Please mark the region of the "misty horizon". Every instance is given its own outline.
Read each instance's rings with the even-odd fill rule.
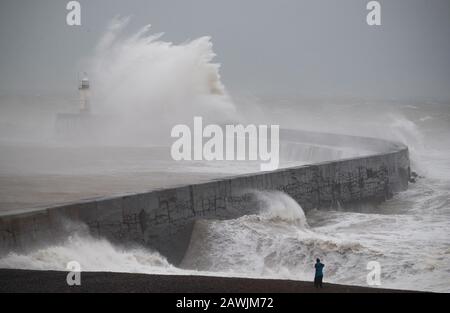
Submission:
[[[450,2],[437,0],[431,2],[419,1],[382,2],[382,26],[368,27],[364,19],[367,13],[365,1],[348,1],[344,3],[333,1],[245,1],[209,2],[198,0],[187,3],[178,1],[98,1],[94,2],[80,1],[83,13],[81,26],[69,26],[65,24],[66,3],[55,1],[30,1],[2,2],[0,12],[0,41],[1,45],[0,64],[0,95],[29,94],[76,94],[77,76],[84,72],[107,25],[116,15],[132,17],[124,35],[132,34],[146,24],[152,24],[150,32],[154,34],[163,32],[162,40],[179,44],[204,36],[210,36],[216,56],[212,62],[221,64],[220,73],[222,82],[232,96],[251,95],[272,97],[406,99],[434,99],[446,101],[450,98],[450,33]],[[178,10],[171,10],[175,3]]]

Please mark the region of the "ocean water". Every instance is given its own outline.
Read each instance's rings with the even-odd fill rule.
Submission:
[[[416,183],[409,184],[408,190],[397,194],[391,199],[378,205],[369,204],[348,208],[344,206],[331,210],[312,210],[305,214],[300,206],[288,196],[279,192],[256,192],[262,203],[259,214],[245,216],[231,220],[199,220],[195,225],[190,245],[182,263],[177,267],[170,264],[156,252],[141,248],[128,248],[115,246],[105,240],[93,238],[86,231],[75,234],[59,245],[37,249],[23,254],[11,253],[0,260],[0,268],[56,269],[63,270],[70,260],[78,260],[85,271],[107,271],[234,276],[281,278],[299,280],[312,280],[314,259],[318,257],[325,263],[325,282],[367,286],[367,263],[376,260],[381,266],[381,287],[446,292],[450,292],[450,162],[448,146],[446,140],[450,117],[446,107],[423,104],[422,108],[414,109],[418,117],[416,120],[402,118],[392,128],[395,133],[402,134],[396,138],[409,145],[413,168],[419,175]]]
[[[180,45],[162,42],[158,36],[147,36],[148,27],[129,39],[119,39],[123,22],[116,22],[101,41],[94,57],[92,71],[94,79],[98,82],[97,99],[104,106],[110,104],[114,113],[126,116],[126,121],[110,138],[126,140],[128,135],[138,138],[137,146],[147,134],[178,121],[191,120],[193,115],[201,113],[212,121],[219,115],[228,119],[238,118],[251,123],[278,123],[282,127],[379,137],[402,142],[409,147],[413,170],[420,175],[416,183],[411,183],[408,190],[383,203],[304,212],[300,206],[288,196],[279,192],[255,191],[262,204],[257,214],[224,221],[212,220],[199,220],[195,225],[190,246],[179,268],[170,264],[159,254],[147,249],[116,246],[106,240],[91,237],[86,229],[75,233],[60,244],[43,246],[25,253],[11,253],[0,259],[0,268],[19,268],[64,270],[68,261],[77,260],[84,271],[104,271],[261,277],[313,280],[314,260],[319,256],[325,265],[325,282],[367,286],[367,263],[376,260],[381,266],[381,287],[450,292],[450,103],[431,100],[397,100],[331,99],[312,101],[293,97],[288,99],[273,98],[231,99],[220,81],[219,66],[210,62],[214,56],[209,38],[202,38]],[[36,139],[37,119],[33,118],[28,131],[33,134],[32,142],[42,142],[48,130]],[[13,124],[6,116],[0,127],[10,131]],[[124,88],[116,88],[124,77],[128,78]],[[311,162],[321,156],[303,156]],[[23,112],[30,112],[27,107],[18,117],[18,122],[22,121]],[[177,112],[174,119],[167,118],[173,111]],[[18,134],[9,132],[6,136],[10,139]]]
[[[450,121],[450,107],[448,103],[423,102],[414,104],[388,103],[381,104],[367,103],[353,105],[350,112],[338,104],[327,104],[326,108],[342,114],[342,119],[350,119],[349,124],[337,131],[351,133],[356,128],[368,134],[403,142],[409,146],[412,168],[420,176],[415,183],[410,183],[407,191],[396,194],[392,199],[378,205],[370,204],[326,210],[312,210],[304,214],[301,208],[286,195],[268,192],[260,195],[266,204],[259,215],[248,216],[226,221],[199,221],[194,229],[193,241],[181,266],[191,269],[237,273],[259,277],[272,277],[305,280],[312,280],[314,260],[319,257],[325,265],[325,281],[346,284],[367,286],[368,262],[379,261],[381,272],[380,287],[445,292],[450,292],[450,153],[449,147]],[[373,130],[358,124],[356,116],[360,111],[367,117],[365,123],[374,125]],[[373,107],[381,107],[381,113],[369,115]],[[383,133],[373,134],[378,130],[381,123],[383,127]]]

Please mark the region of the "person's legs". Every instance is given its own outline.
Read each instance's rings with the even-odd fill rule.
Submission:
[[[318,278],[317,275],[314,279],[314,284],[315,288],[318,288],[319,286]]]
[[[318,280],[318,285],[321,287],[319,288],[323,288],[322,284],[323,276],[320,276]]]

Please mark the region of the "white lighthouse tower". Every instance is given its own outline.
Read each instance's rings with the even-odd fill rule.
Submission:
[[[78,79],[79,104],[76,112],[58,113],[57,112],[55,124],[55,131],[58,138],[65,140],[77,141],[82,140],[92,140],[95,136],[99,134],[99,130],[101,127],[103,118],[92,113],[91,98],[91,88],[89,79],[86,73],[83,73],[82,80]]]
[[[84,75],[80,82],[79,88],[80,98],[80,112],[83,113],[89,113],[91,108],[90,107],[90,83],[86,73],[84,73]]]

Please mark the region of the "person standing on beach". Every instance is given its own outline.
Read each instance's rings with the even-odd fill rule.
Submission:
[[[314,286],[317,288],[322,288],[323,273],[323,269],[325,265],[322,263],[321,263],[319,258],[317,258],[316,261],[315,267],[315,271]]]

